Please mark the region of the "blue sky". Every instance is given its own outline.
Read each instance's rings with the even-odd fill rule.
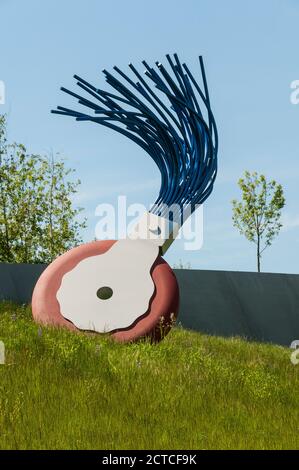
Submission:
[[[76,102],[58,90],[61,85],[75,90],[75,82],[71,76],[76,73],[100,87],[108,88],[101,71],[104,67],[110,71],[114,64],[125,70],[129,61],[138,66],[143,58],[152,63],[163,59],[166,53],[177,52],[194,73],[198,72],[198,54],[204,55],[212,103],[219,133],[219,171],[214,191],[204,206],[204,246],[199,252],[184,251],[182,241],[175,242],[165,257],[172,264],[180,259],[191,264],[193,268],[239,270],[255,270],[255,245],[248,242],[232,226],[230,201],[240,194],[236,182],[245,169],[263,172],[269,177],[277,179],[283,185],[287,202],[284,212],[284,227],[279,237],[263,256],[262,267],[265,271],[299,273],[299,105],[290,104],[290,83],[299,78],[298,40],[299,0],[187,0],[183,2],[166,0],[137,1],[65,0],[0,0],[0,79],[6,84],[6,104],[0,106],[0,112],[7,112],[9,117],[9,138],[26,144],[30,152],[58,152],[67,157],[69,165],[75,169],[82,182],[78,201],[88,217],[88,228],[84,236],[85,240],[93,239],[97,219],[94,214],[95,207],[102,202],[115,202],[118,194],[127,194],[129,202],[149,203],[154,201],[159,190],[159,173],[153,162],[138,146],[112,131],[91,123],[77,123],[71,119],[49,114],[58,104],[72,107]]]

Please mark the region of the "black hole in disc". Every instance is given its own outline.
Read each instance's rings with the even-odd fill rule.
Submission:
[[[102,300],[106,300],[112,297],[113,293],[113,291],[110,287],[106,286],[103,286],[97,290],[97,297],[101,299]]]

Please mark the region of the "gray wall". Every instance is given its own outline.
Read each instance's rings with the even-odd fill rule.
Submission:
[[[181,304],[180,321],[184,327],[193,329],[207,333],[224,336],[242,336],[252,340],[271,342],[289,346],[294,339],[299,339],[299,275],[241,272],[182,270],[176,270],[176,275],[180,286]]]
[[[188,270],[175,270],[180,287],[181,302],[179,320],[184,327],[210,334],[225,336],[233,336],[237,335],[260,341],[266,341],[289,346],[294,339],[299,339],[299,275],[214,271]],[[34,286],[45,265],[8,264],[0,263],[0,299],[8,299],[21,303],[30,302],[31,297]]]
[[[35,264],[14,264],[0,263],[0,300],[12,300],[18,303],[26,303],[30,301],[35,283],[46,266],[47,265]]]

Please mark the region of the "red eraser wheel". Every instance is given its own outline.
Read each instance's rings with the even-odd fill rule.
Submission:
[[[126,328],[116,329],[109,333],[114,339],[120,342],[126,342],[135,341],[144,337],[149,337],[155,341],[159,341],[167,334],[174,322],[178,314],[179,296],[179,290],[176,278],[173,271],[163,258],[159,256],[154,263],[151,270],[151,274],[154,284],[155,289],[151,299],[149,299],[149,307],[146,313],[142,314],[133,324]],[[79,331],[77,327],[62,315],[57,297],[57,293],[61,285],[62,281],[64,275],[76,267],[78,263],[86,258],[102,254],[109,250],[117,241],[113,240],[100,241],[90,242],[70,250],[59,257],[47,267],[40,277],[35,287],[32,299],[32,311],[34,319],[40,323],[51,325],[62,326],[75,331]]]

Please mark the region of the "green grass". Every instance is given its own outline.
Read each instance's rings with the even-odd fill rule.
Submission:
[[[0,308],[0,338],[6,345],[6,365],[0,365],[0,449],[276,449],[299,448],[299,368],[290,363],[290,349],[270,345],[250,343],[240,339],[225,339],[206,336],[176,328],[158,345],[153,346],[147,343],[120,345],[98,336],[73,333],[52,328],[41,328],[32,321],[29,307],[1,303]]]

